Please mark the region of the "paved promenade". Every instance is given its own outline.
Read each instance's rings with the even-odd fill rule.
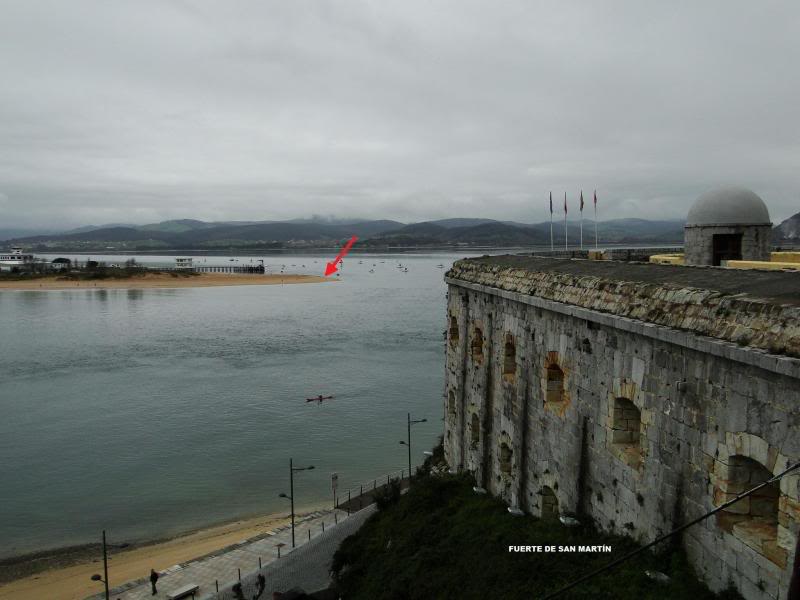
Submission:
[[[343,521],[333,528],[326,529],[325,533],[300,546],[285,557],[273,562],[260,571],[266,577],[266,587],[261,596],[257,596],[258,590],[256,584],[257,573],[252,573],[247,577],[242,579],[242,591],[245,599],[260,598],[264,600],[271,600],[273,591],[283,592],[293,588],[300,588],[309,593],[326,588],[330,582],[329,571],[332,557],[336,550],[344,539],[358,530],[367,518],[376,511],[374,504],[356,513],[351,513],[350,517]],[[226,586],[224,591],[198,596],[203,600],[235,600],[239,598]]]
[[[158,594],[152,597],[149,579],[145,577],[125,584],[111,590],[111,598],[121,600],[140,600],[166,598],[169,592],[190,583],[200,585],[197,598],[219,599],[236,597],[228,591],[238,579],[240,570],[245,590],[249,589],[248,580],[254,581],[261,557],[262,573],[268,573],[268,592],[262,597],[270,599],[272,590],[281,591],[298,586],[310,591],[326,587],[328,580],[328,567],[333,553],[344,538],[356,531],[372,511],[372,507],[348,515],[345,510],[318,511],[297,519],[295,528],[297,548],[291,551],[291,525],[283,526],[251,539],[242,541],[206,556],[162,570],[157,586]],[[91,600],[102,600],[103,593],[90,596]],[[277,544],[283,544],[279,560]],[[218,582],[220,595],[215,594]],[[253,598],[254,591],[246,597]]]

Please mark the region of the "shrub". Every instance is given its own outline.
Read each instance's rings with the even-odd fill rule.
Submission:
[[[344,541],[334,556],[332,570],[337,590],[343,597],[353,600],[456,598],[476,598],[531,599],[559,589],[583,575],[638,547],[632,538],[600,532],[586,519],[577,527],[565,527],[556,520],[540,520],[530,516],[518,517],[510,515],[503,501],[488,495],[476,495],[471,488],[475,482],[465,475],[442,475],[417,478],[409,491],[392,504],[373,514],[358,532]],[[718,597],[697,579],[682,552],[664,548],[661,554],[643,553],[565,594],[564,598],[631,600],[661,600],[665,598],[690,598],[700,600],[739,598],[735,592],[727,591]],[[508,552],[508,546],[526,544],[573,545],[612,545],[612,553],[555,553],[545,554]],[[671,578],[667,584],[656,584],[645,575],[645,570],[665,571]]]
[[[380,511],[384,510],[397,503],[401,496],[401,485],[399,479],[392,479],[387,486],[383,486],[374,496],[375,500],[376,508]]]

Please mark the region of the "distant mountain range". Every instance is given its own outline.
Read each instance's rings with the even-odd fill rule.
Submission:
[[[513,246],[550,245],[550,222],[527,224],[515,222],[502,222],[486,219],[465,225],[449,219],[444,226],[442,221],[417,223],[405,226],[397,230],[385,232],[363,242],[368,246],[414,246],[437,245]],[[679,221],[649,221],[641,219],[617,219],[598,223],[598,236],[605,243],[680,243],[683,238],[683,223]],[[569,222],[567,232],[570,243],[574,245],[580,238],[580,222]],[[594,239],[594,221],[585,220],[583,230],[584,242],[589,245]],[[553,226],[554,241],[557,246],[564,244],[564,229],[562,223],[556,222]]]
[[[263,221],[207,222],[189,219],[173,220],[143,225],[117,223],[98,226],[88,226],[61,232],[0,229],[0,240],[3,246],[21,245],[36,251],[96,251],[201,250],[295,248],[330,247],[355,234],[359,239],[357,246],[374,249],[394,247],[489,247],[550,245],[550,222],[532,224],[476,218],[454,218],[408,224],[390,220],[341,220],[313,218],[287,221]],[[653,243],[664,244],[683,243],[683,221],[652,221],[641,219],[617,219],[597,223],[598,238],[604,243]],[[800,242],[800,212],[774,228],[776,242]],[[571,245],[578,243],[580,232],[579,221],[569,221],[568,236]],[[591,244],[594,240],[594,221],[585,220],[583,229],[584,243]],[[555,222],[553,226],[555,243],[559,246],[564,244],[563,222]]]
[[[5,240],[11,240],[19,238],[42,235],[54,235],[60,233],[56,230],[35,229],[21,228],[6,228],[0,227],[0,246],[2,246]]]
[[[774,236],[776,241],[780,243],[781,242],[800,243],[800,212],[785,220],[774,229]]]

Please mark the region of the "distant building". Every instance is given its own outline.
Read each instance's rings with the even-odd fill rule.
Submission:
[[[179,258],[181,257],[175,259],[175,268],[183,270],[193,270],[193,258]]]
[[[685,265],[707,265],[720,266],[727,260],[770,261],[772,225],[767,207],[762,199],[752,191],[744,188],[730,187],[711,191],[699,197],[689,211],[685,228]]]
[[[51,268],[54,270],[67,270],[71,268],[71,260],[67,258],[59,257],[51,261]]]

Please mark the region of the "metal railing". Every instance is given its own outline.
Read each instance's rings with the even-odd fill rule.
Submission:
[[[345,489],[341,493],[337,491],[335,502],[335,507],[344,510],[351,511],[354,503],[358,501],[359,507],[365,506],[372,502],[372,497],[377,490],[388,484],[393,480],[398,480],[402,483],[407,477],[408,469],[403,469],[388,473],[383,476],[359,484],[353,487]],[[365,504],[365,500],[370,500]]]

